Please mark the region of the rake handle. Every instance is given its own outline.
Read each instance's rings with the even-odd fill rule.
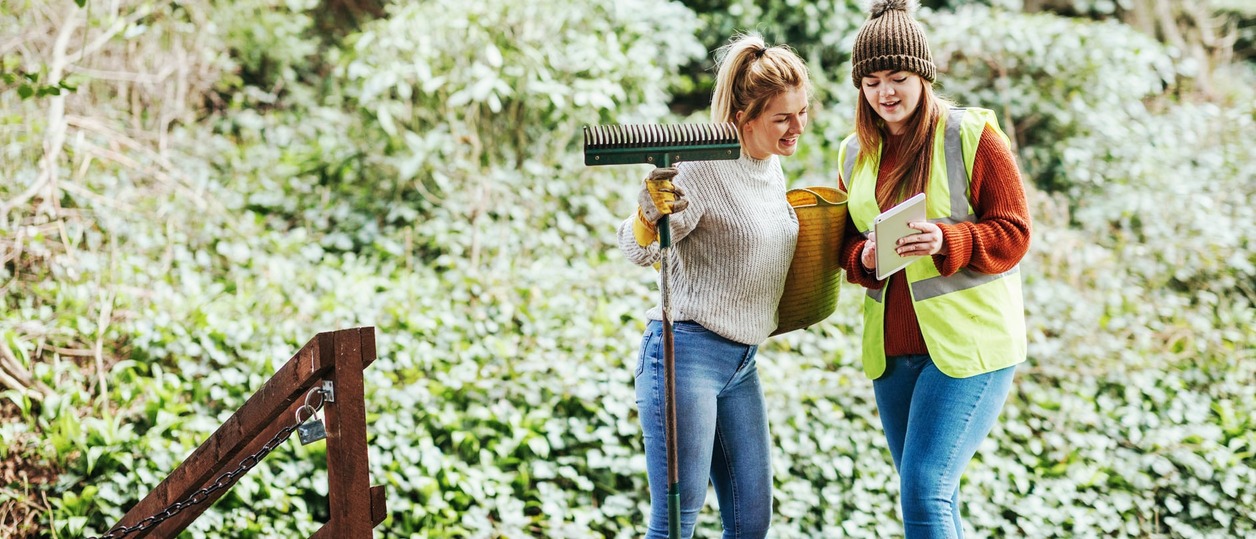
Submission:
[[[662,296],[662,317],[665,395],[665,423],[668,489],[669,539],[680,539],[680,530],[679,475],[675,386],[675,361],[673,331],[670,312],[670,293],[668,280],[671,240],[669,216],[665,215],[657,221],[661,255],[660,278],[660,289]]]
[[[675,387],[675,361],[673,331],[670,308],[669,265],[671,242],[671,229],[669,215],[664,214],[657,222],[661,255],[660,276],[660,290],[662,298],[662,316],[665,394],[665,419],[668,489],[668,539],[680,539],[681,533],[677,421]],[[664,155],[660,165],[665,168],[673,165],[671,155]]]

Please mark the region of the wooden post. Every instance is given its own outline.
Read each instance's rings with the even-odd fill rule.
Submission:
[[[334,354],[331,376],[336,400],[324,406],[327,435],[328,481],[328,499],[331,515],[330,522],[334,537],[354,538],[371,537],[372,524],[369,491],[369,473],[364,395],[363,364],[374,360],[373,331],[368,334],[339,334],[327,335],[319,350],[326,354]],[[362,341],[371,341],[369,361],[365,355]]]

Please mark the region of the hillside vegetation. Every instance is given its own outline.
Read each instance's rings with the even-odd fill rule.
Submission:
[[[379,359],[366,372],[371,480],[388,490],[387,537],[639,537],[649,496],[630,374],[647,308],[657,299],[653,271],[626,263],[615,247],[614,228],[631,210],[644,167],[584,167],[579,133],[589,124],[706,121],[712,51],[738,30],[755,29],[806,56],[818,84],[812,123],[785,172],[795,186],[835,183],[836,146],[851,129],[855,101],[847,52],[864,14],[856,1],[479,0],[404,2],[333,0],[20,0],[0,3],[0,480],[0,535],[18,538],[99,536],[163,479],[314,334],[347,327],[375,326]],[[961,104],[992,108],[1015,141],[1035,220],[1032,249],[1023,263],[1030,348],[1001,421],[965,475],[965,509],[970,537],[1240,537],[1256,535],[1256,158],[1256,7],[1243,0],[935,0],[920,10],[939,69],[940,91]],[[837,311],[824,323],[765,342],[760,361],[774,441],[775,538],[900,536],[896,482],[868,381],[859,368],[860,290],[845,287]],[[188,538],[306,537],[327,520],[325,445],[293,442],[274,451],[188,529]],[[712,508],[700,516],[699,537],[713,536],[719,519]]]

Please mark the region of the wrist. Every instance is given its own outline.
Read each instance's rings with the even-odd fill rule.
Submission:
[[[657,241],[658,236],[656,228],[644,218],[639,209],[637,218],[633,220],[632,230],[634,238],[639,246],[646,247]]]
[[[649,220],[644,213],[640,206],[638,206],[636,214],[637,219],[639,223],[657,234],[657,226],[655,222]]]

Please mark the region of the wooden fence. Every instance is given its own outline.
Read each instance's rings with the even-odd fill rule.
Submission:
[[[323,405],[327,450],[329,520],[311,537],[318,538],[370,538],[374,529],[386,516],[385,494],[382,486],[370,486],[364,396],[363,370],[376,358],[374,327],[362,327],[318,334],[308,342],[214,433],[160,484],[125,515],[117,526],[135,527],[146,519],[159,514],[167,515],[159,524],[126,536],[164,538],[175,537],[185,529],[237,481],[238,477],[223,478],[262,449],[285,429],[291,432],[298,410],[307,405],[306,397],[312,389],[324,387],[324,381],[330,381],[334,399],[324,395]],[[202,499],[183,507],[171,508],[208,488],[213,490]]]

